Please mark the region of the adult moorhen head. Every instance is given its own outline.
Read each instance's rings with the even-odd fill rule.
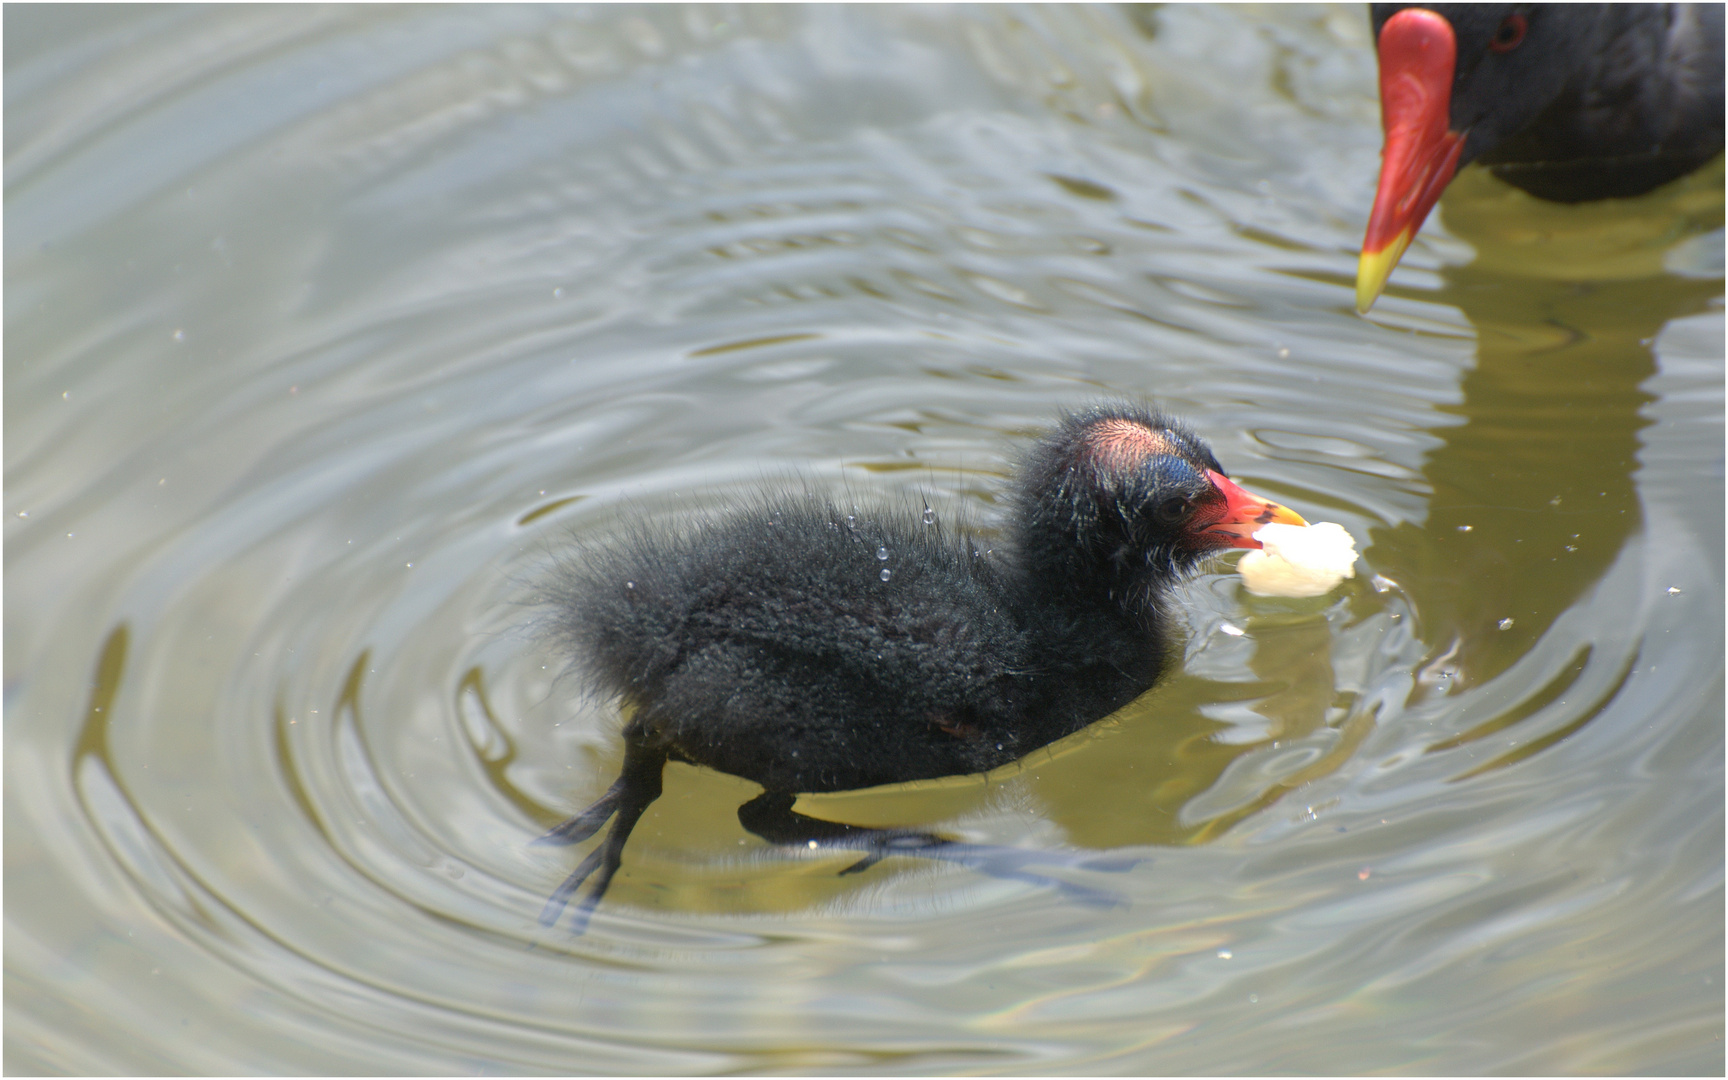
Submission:
[[[1008,498],[1001,539],[989,543],[943,525],[929,508],[849,512],[814,494],[766,492],[745,505],[667,529],[637,522],[609,541],[585,546],[560,564],[547,590],[551,629],[593,688],[631,706],[621,776],[598,801],[542,839],[557,843],[580,843],[615,817],[611,831],[550,898],[542,921],[554,923],[577,888],[594,877],[575,919],[579,931],[609,886],[632,828],[661,790],[663,767],[669,759],[706,766],[758,782],[766,790],[738,811],[745,828],[775,843],[863,850],[853,873],[894,852],[957,860],[987,871],[1025,878],[1013,856],[913,831],[852,826],[793,813],[796,796],[990,770],[1098,721],[1149,689],[1165,667],[1168,588],[1208,556],[1230,548],[1261,548],[1251,533],[1269,523],[1304,524],[1299,515],[1237,487],[1200,437],[1169,418],[1132,405],[1110,404],[1071,414],[1027,453]]]
[[[1722,151],[1724,142],[1724,24],[1722,4],[1371,4],[1371,16],[1378,46],[1384,143],[1381,175],[1359,263],[1357,307],[1366,312],[1401,256],[1458,167],[1479,160],[1499,178],[1547,201],[1572,202],[1640,195],[1701,167]]]

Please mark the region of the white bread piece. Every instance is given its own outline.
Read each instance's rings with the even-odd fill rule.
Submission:
[[[1252,534],[1263,546],[1263,550],[1250,550],[1239,560],[1238,569],[1247,588],[1255,594],[1288,597],[1314,597],[1328,592],[1346,578],[1353,577],[1356,557],[1353,538],[1341,525],[1328,522],[1317,522],[1306,526],[1268,524]]]

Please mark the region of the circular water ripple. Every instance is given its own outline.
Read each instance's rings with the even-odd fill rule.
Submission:
[[[1351,258],[1374,169],[1377,134],[1365,20],[1354,10],[1237,11],[702,9],[212,9],[7,17],[54,48],[8,72],[7,585],[8,1068],[86,1072],[1654,1070],[1720,1066],[1720,481],[1695,470],[1721,446],[1720,277],[1603,273],[1590,285],[1467,266],[1463,243],[1438,231],[1416,245],[1373,322],[1351,315]],[[1248,596],[1223,561],[1183,589],[1184,663],[1160,688],[1107,722],[991,776],[805,799],[810,813],[863,824],[911,824],[1056,857],[1062,889],[902,859],[841,879],[842,858],[768,848],[736,823],[753,784],[676,764],[586,935],[539,927],[540,905],[581,854],[530,842],[607,787],[621,760],[615,704],[592,698],[533,631],[535,585],[569,540],[789,482],[862,503],[903,498],[988,523],[1014,449],[1063,407],[1114,393],[1151,398],[1194,423],[1243,483],[1348,528],[1365,552],[1358,576],[1329,597],[1294,602]],[[1696,187],[1620,210],[1651,252],[1721,222],[1719,173],[1712,203]],[[1504,228],[1511,212],[1468,186],[1458,206]]]

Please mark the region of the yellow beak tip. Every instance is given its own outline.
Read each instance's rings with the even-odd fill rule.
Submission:
[[[1393,240],[1377,252],[1362,251],[1359,261],[1356,296],[1357,313],[1366,314],[1381,294],[1391,274],[1411,240],[1410,230],[1401,231]]]

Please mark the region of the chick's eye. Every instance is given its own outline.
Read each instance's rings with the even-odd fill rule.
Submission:
[[[1179,497],[1172,497],[1161,502],[1153,509],[1154,517],[1162,524],[1176,524],[1187,517],[1190,509],[1190,504],[1187,499]]]
[[[1490,50],[1501,53],[1508,52],[1518,47],[1524,39],[1528,26],[1526,16],[1515,14],[1503,19],[1490,42]]]

